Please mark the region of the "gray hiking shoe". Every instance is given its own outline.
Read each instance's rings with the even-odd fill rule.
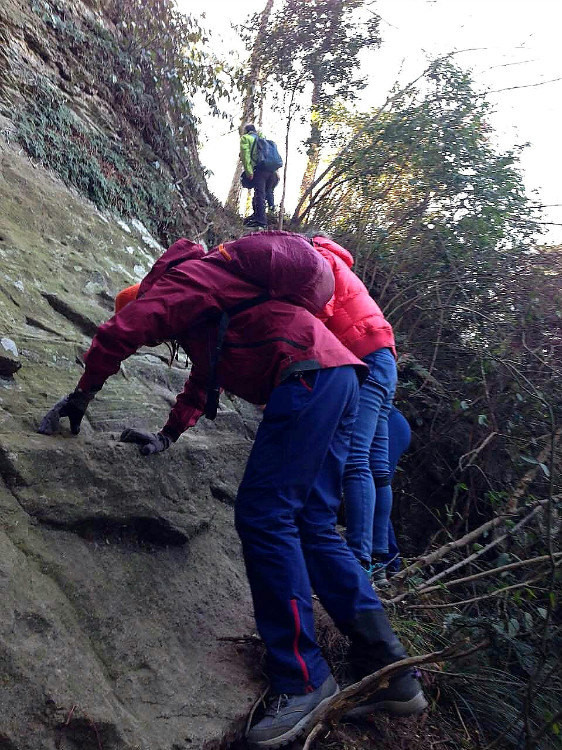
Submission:
[[[282,747],[292,742],[312,728],[325,705],[340,691],[332,675],[329,675],[322,685],[313,692],[302,695],[273,695],[268,698],[264,717],[251,728],[246,736],[250,748],[268,748],[273,749]]]
[[[380,689],[355,707],[346,712],[343,718],[347,720],[363,717],[374,712],[385,711],[394,716],[409,716],[421,713],[428,705],[419,681],[417,672],[410,669],[391,678],[388,687]]]

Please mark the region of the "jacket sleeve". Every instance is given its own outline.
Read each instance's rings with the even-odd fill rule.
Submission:
[[[251,151],[254,140],[254,136],[245,133],[241,138],[240,143],[240,156],[245,173],[250,177],[253,176],[254,167],[252,162]]]
[[[84,391],[99,390],[110,376],[118,372],[121,362],[127,358],[143,346],[156,346],[164,341],[180,338],[185,329],[204,313],[217,308],[217,304],[205,289],[197,288],[186,288],[182,281],[182,273],[171,271],[163,279],[159,280],[145,296],[130,303],[117,314],[99,328],[85,357],[85,371],[77,386]]]
[[[184,431],[194,426],[204,412],[207,395],[207,384],[204,376],[198,372],[197,366],[193,365],[190,375],[185,384],[183,392],[177,396],[176,402],[169,415],[168,420],[162,431],[175,442]]]

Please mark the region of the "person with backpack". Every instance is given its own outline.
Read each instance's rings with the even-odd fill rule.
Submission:
[[[385,561],[388,554],[388,530],[392,505],[391,475],[389,461],[389,444],[388,421],[397,382],[396,353],[393,330],[363,283],[351,269],[354,260],[350,252],[325,235],[315,233],[310,240],[315,249],[329,262],[335,277],[335,294],[319,316],[337,338],[369,367],[369,375],[361,388],[357,420],[354,426],[343,482],[345,505],[347,542],[374,585],[386,579]]]
[[[258,132],[253,124],[247,124],[244,128],[244,132],[240,140],[240,156],[244,170],[243,185],[253,188],[253,215],[243,221],[246,226],[263,229],[267,228],[266,201],[266,196],[273,197],[273,190],[279,179],[276,171],[283,165],[274,142],[266,139],[262,134]]]
[[[120,363],[140,347],[177,339],[188,353],[193,369],[161,432],[125,429],[120,440],[139,444],[142,455],[164,452],[204,414],[214,416],[219,388],[224,388],[253,404],[266,404],[235,503],[235,524],[241,540],[258,629],[266,647],[270,693],[265,714],[249,731],[248,741],[252,747],[276,749],[305,734],[338,687],[315,639],[312,599],[312,587],[341,631],[351,639],[351,658],[364,675],[407,655],[359,564],[335,528],[343,471],[361,383],[368,370],[315,316],[333,295],[334,279],[329,265],[302,236],[283,232],[254,233],[218,246],[205,255],[201,247],[183,239],[173,245],[157,262],[139,286],[137,296],[99,328],[84,359],[86,367],[76,390],[57,403],[44,418],[38,431],[49,436],[57,430],[61,417],[69,417],[72,432],[77,435],[87,407],[109,376],[119,371]],[[400,716],[420,712],[427,704],[415,673],[407,668],[358,707],[365,712],[385,709]]]

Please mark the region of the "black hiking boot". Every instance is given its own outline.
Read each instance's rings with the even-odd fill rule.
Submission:
[[[351,645],[348,657],[354,673],[354,678],[358,680],[382,668],[406,657],[407,653],[393,631],[384,611],[380,610],[369,610],[360,613],[351,626],[343,631],[351,638]],[[428,705],[420,684],[417,670],[407,668],[392,675],[385,685],[346,713],[345,718],[361,717],[373,712],[384,710],[395,716],[415,715],[423,711]]]

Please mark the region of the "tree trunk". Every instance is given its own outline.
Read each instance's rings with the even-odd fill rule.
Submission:
[[[302,178],[300,192],[301,197],[307,192],[314,181],[319,161],[320,151],[321,129],[319,111],[319,103],[323,80],[316,76],[313,82],[313,90],[312,94],[310,123],[311,127],[310,133],[307,164]]]
[[[263,43],[268,21],[272,10],[274,0],[268,0],[261,14],[258,32],[251,52],[249,63],[249,71],[246,86],[246,90],[242,105],[242,112],[239,132],[241,136],[245,124],[253,122],[255,118],[256,91],[260,73]],[[241,190],[240,180],[243,169],[239,159],[236,166],[225,206],[235,211],[239,210]]]
[[[288,108],[288,112],[286,124],[285,147],[285,161],[283,173],[282,195],[279,208],[278,230],[283,230],[286,189],[287,174],[289,154],[289,138],[293,115],[293,111],[297,87],[296,84],[291,93],[291,97]]]

